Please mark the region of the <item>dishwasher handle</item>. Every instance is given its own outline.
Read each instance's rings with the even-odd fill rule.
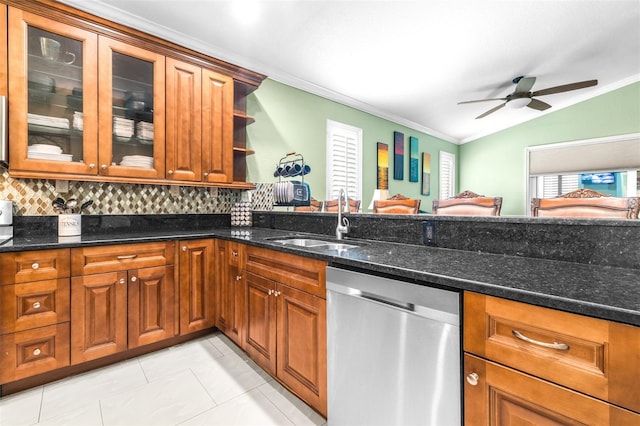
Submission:
[[[407,302],[358,289],[333,282],[327,281],[327,292],[329,296],[333,292],[356,298],[381,304],[390,308],[401,310],[423,317],[447,323],[457,327],[460,325],[460,318],[458,314],[444,311],[439,309],[420,305],[415,303]]]
[[[378,295],[368,293],[360,291],[359,294],[352,294],[352,296],[358,296],[362,298],[370,300],[387,305],[397,309],[401,309],[406,310],[411,312],[415,312],[415,305],[411,303],[405,302],[400,301]]]

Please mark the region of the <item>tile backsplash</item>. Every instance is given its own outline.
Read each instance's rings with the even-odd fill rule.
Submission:
[[[0,168],[0,199],[13,200],[15,216],[57,215],[52,206],[52,201],[58,196],[66,199],[74,196],[81,203],[92,199],[94,204],[87,210],[87,214],[182,214],[229,213],[233,205],[241,200],[243,191],[225,188],[214,189],[197,187],[179,187],[178,193],[174,196],[169,185],[122,184],[118,183],[69,181],[69,191],[64,194],[57,193],[55,180],[29,179],[13,179],[5,168]],[[256,190],[252,192],[252,208],[264,210],[272,205],[271,184],[256,184]]]

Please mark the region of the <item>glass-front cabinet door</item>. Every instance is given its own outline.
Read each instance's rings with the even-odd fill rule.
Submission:
[[[9,52],[10,170],[27,171],[46,176],[47,172],[62,174],[97,174],[97,35],[83,30],[13,8],[9,8]]]
[[[99,173],[103,175],[136,178],[152,178],[165,179],[164,125],[165,89],[165,59],[162,55],[106,37],[99,38]]]

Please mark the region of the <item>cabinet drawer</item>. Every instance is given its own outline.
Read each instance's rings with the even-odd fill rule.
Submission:
[[[72,249],[72,275],[75,276],[109,272],[126,270],[137,268],[174,264],[175,242],[167,242],[132,244],[76,248]]]
[[[4,253],[0,254],[0,284],[9,284],[69,277],[70,267],[70,253],[69,249],[54,249],[52,250],[43,250],[9,253]]]
[[[262,248],[249,246],[246,250],[246,270],[262,276],[323,298],[326,298],[326,269],[327,263],[323,261]]]
[[[69,322],[0,336],[0,383],[6,383],[49,371],[69,365]]]
[[[0,286],[0,304],[2,308],[0,322],[0,334],[4,334],[39,327],[56,324],[62,322],[69,321],[70,317],[70,278],[61,278],[56,280],[50,280],[19,284]]]
[[[640,391],[637,384],[640,380],[640,329],[636,327],[506,300],[472,293],[464,293],[464,347],[466,351],[520,370],[635,411],[640,413]]]

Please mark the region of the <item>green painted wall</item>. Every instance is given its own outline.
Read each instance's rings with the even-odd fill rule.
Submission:
[[[467,189],[489,196],[503,196],[502,215],[526,215],[526,192],[525,148],[530,146],[595,138],[640,132],[640,83],[635,83],[630,85],[494,134],[473,141],[460,146],[459,155],[459,189]]]
[[[393,162],[390,156],[389,189],[391,194],[401,193],[409,197],[422,199],[421,208],[426,211],[431,211],[431,201],[437,197],[438,167],[438,152],[442,150],[458,155],[458,146],[438,138],[408,128],[355,109],[268,79],[248,99],[247,112],[256,119],[248,128],[248,147],[255,150],[257,154],[247,157],[247,180],[253,182],[275,182],[273,175],[276,164],[288,152],[294,151],[302,154],[312,169],[312,173],[304,178],[310,185],[313,197],[324,201],[326,192],[326,121],[332,120],[363,129],[363,208],[367,210],[376,184],[376,142],[388,143],[391,154],[393,148],[393,131],[401,131],[405,137],[405,148],[404,181],[393,180]],[[420,194],[421,182],[409,182],[409,135],[419,138],[419,152],[431,153],[431,195],[426,197]]]

